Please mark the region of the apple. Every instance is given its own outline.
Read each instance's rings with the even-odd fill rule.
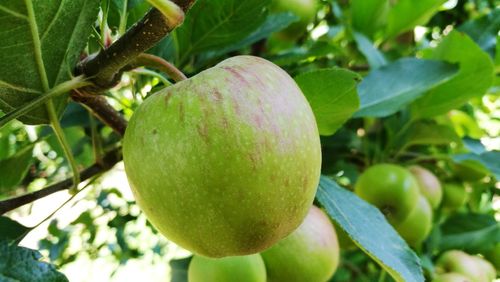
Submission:
[[[450,272],[451,273],[440,274],[442,275],[438,275],[431,281],[434,282],[472,282],[472,280],[467,277],[463,275],[458,273]]]
[[[500,243],[497,243],[494,248],[493,248],[484,254],[487,259],[494,265],[498,272],[499,271],[500,273]]]
[[[451,250],[446,252],[440,256],[436,263],[436,272],[441,273],[454,272],[466,276],[473,282],[491,282],[484,279],[484,269],[477,262],[475,258],[468,254],[462,251],[455,250]]]
[[[314,20],[319,7],[318,0],[273,0],[271,7],[271,10],[275,12],[290,12],[294,14],[298,17],[298,21],[293,23],[285,29],[277,33],[278,37],[282,39],[289,40],[294,40],[301,36],[306,30],[308,25]]]
[[[448,183],[443,185],[443,207],[448,210],[455,210],[459,208],[464,205],[467,201],[468,197],[465,186],[461,184],[457,183]]]
[[[414,247],[418,247],[429,234],[432,228],[432,220],[433,212],[432,208],[430,204],[425,197],[421,195],[419,198],[417,206],[413,210],[404,221],[396,225],[395,228],[401,236],[409,245]]]
[[[476,263],[481,270],[482,275],[481,276],[484,282],[485,281],[489,281],[487,282],[493,281],[496,277],[496,270],[494,266],[488,261],[478,256],[472,256]]]
[[[254,254],[254,255],[217,258],[210,258],[194,255],[188,267],[188,282],[232,282],[236,281],[241,282],[266,282],[266,270],[265,265],[260,254]]]
[[[355,193],[363,199],[379,208],[386,216],[389,222],[394,225],[394,224],[403,222],[406,218],[418,204],[419,192],[418,183],[410,172],[406,169],[400,166],[391,164],[378,164],[369,168],[360,175],[355,185]]]
[[[268,282],[302,282],[306,281],[317,282],[327,281],[334,273],[338,265],[339,259],[339,247],[335,230],[328,216],[321,210],[313,205],[304,221],[296,231],[267,250],[261,253],[265,263],[267,271]]]
[[[439,180],[433,173],[426,169],[422,167],[414,165],[408,168],[415,178],[416,179],[420,189],[420,193],[428,200],[432,207],[434,209],[438,208],[441,202],[442,198],[442,193],[443,195],[441,184]]]
[[[126,174],[136,201],[152,224],[167,238],[194,253],[209,257],[237,256],[257,253],[271,246],[294,231],[302,222],[312,204],[319,180],[321,163],[321,148],[318,130],[314,115],[305,97],[293,79],[283,70],[269,61],[254,56],[236,56],[149,97],[135,112],[130,121],[123,140],[123,155]]]

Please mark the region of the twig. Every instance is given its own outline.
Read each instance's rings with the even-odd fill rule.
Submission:
[[[16,197],[1,201],[0,202],[0,215],[32,202],[60,191],[67,190],[72,187],[72,178],[68,178],[60,182],[51,185],[37,191]],[[122,160],[121,148],[117,148],[107,153],[102,159],[101,163],[95,163],[81,172],[80,176],[82,182],[97,175],[109,170],[117,163]]]
[[[144,66],[156,69],[168,75],[172,79],[176,82],[182,81],[188,78],[178,69],[173,65],[164,59],[154,55],[148,54],[141,54],[126,67],[132,69],[139,67]]]

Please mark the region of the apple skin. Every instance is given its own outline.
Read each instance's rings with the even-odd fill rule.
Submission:
[[[278,37],[285,40],[294,40],[301,36],[306,31],[307,27],[314,19],[319,8],[318,0],[273,0],[271,7],[272,12],[291,12],[299,18],[298,21],[293,23],[285,29],[277,33]]]
[[[304,221],[296,231],[267,250],[261,253],[266,265],[268,278],[268,282],[302,282],[306,281],[315,282],[323,282],[328,280],[334,273],[338,265],[339,259],[339,247],[335,230],[330,220],[323,211],[313,205]]]
[[[446,252],[440,256],[436,263],[436,272],[441,273],[454,272],[466,276],[473,282],[491,282],[485,279],[484,270],[477,262],[475,258],[468,254],[462,251],[456,250],[452,250]]]
[[[434,282],[472,282],[472,280],[467,277],[463,275],[458,273],[450,272],[451,273],[440,274],[442,275],[438,275],[431,281]]]
[[[482,281],[486,281],[488,282],[493,281],[496,277],[496,271],[494,266],[488,261],[480,257],[476,256],[471,256],[481,270],[482,275],[481,276]]]
[[[433,173],[426,169],[422,167],[418,166],[412,166],[408,168],[415,178],[416,179],[420,189],[420,193],[428,200],[431,205],[433,209],[437,209],[439,206],[442,200],[443,193],[441,184],[439,180]]]
[[[453,211],[463,206],[467,202],[468,198],[467,192],[465,186],[461,184],[455,183],[448,183],[443,185],[443,199],[442,204],[445,209]]]
[[[123,154],[126,174],[136,200],[152,224],[171,241],[194,253],[209,257],[240,256],[260,252],[287,236],[301,224],[312,204],[319,180],[321,163],[321,149],[318,130],[312,110],[298,86],[286,72],[267,60],[250,56],[238,56],[226,60],[214,67],[151,96],[136,110],[129,123],[123,141]]]
[[[241,282],[266,282],[266,270],[265,265],[260,254],[254,254],[254,255],[217,258],[210,258],[194,255],[190,263],[188,270],[188,282],[232,282],[236,281]]]
[[[362,173],[355,184],[355,193],[363,199],[379,208],[386,216],[389,222],[394,225],[403,222],[417,205],[420,193],[417,182],[411,173],[406,169],[400,166],[391,164],[377,164],[369,168]]]
[[[431,206],[425,197],[421,195],[419,198],[417,206],[413,210],[409,215],[403,222],[396,225],[395,228],[401,236],[410,246],[414,247],[418,247],[429,234],[432,228],[433,211]]]

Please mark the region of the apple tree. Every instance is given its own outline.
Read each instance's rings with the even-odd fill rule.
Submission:
[[[500,272],[500,47],[500,5],[494,0],[77,0],[3,0],[0,7],[0,281],[128,281],[154,273],[145,280],[172,281],[309,281],[493,281]],[[145,273],[132,279],[132,269]]]

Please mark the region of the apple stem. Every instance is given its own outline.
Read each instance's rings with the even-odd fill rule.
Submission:
[[[127,68],[133,69],[142,66],[153,68],[165,73],[172,79],[176,82],[182,81],[187,79],[186,75],[177,68],[174,65],[160,57],[154,55],[148,54],[143,53],[133,60],[127,67]]]

